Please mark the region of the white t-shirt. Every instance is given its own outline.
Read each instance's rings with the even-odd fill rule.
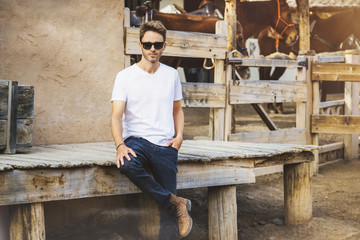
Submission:
[[[168,142],[173,139],[175,133],[174,129],[173,110],[173,102],[182,99],[181,83],[178,73],[175,69],[160,63],[160,66],[155,73],[151,74],[143,70],[135,64],[119,72],[116,77],[112,95],[111,101],[118,100],[126,102],[123,120],[123,140],[131,136],[144,138],[155,144],[164,146]]]

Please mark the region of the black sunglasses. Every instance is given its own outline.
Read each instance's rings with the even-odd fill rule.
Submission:
[[[164,42],[141,42],[141,45],[142,43],[144,49],[149,50],[152,48],[153,45],[155,49],[159,50],[163,48],[164,44]]]

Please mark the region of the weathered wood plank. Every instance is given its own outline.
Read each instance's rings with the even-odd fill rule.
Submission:
[[[315,81],[344,81],[359,82],[360,80],[360,65],[356,64],[333,63],[315,63],[317,64],[313,64],[312,73],[312,80]]]
[[[19,170],[8,171],[0,173],[0,205],[19,204],[43,201],[61,200],[100,196],[106,196],[136,193],[140,191],[123,175],[119,171],[115,166],[113,167],[99,167],[83,168],[61,169],[47,169]],[[231,160],[227,161],[223,161],[218,164],[211,163],[200,163],[178,164],[178,189],[236,184],[247,183],[251,183],[255,181],[255,176],[252,168],[242,168],[239,161]]]
[[[45,227],[44,208],[42,203],[31,203],[33,204],[19,205],[15,205],[10,207],[10,240],[28,240],[32,239],[41,240],[45,240],[46,238],[45,231]]]
[[[281,67],[294,68],[299,67],[298,61],[294,60],[276,59],[270,59],[262,58],[258,59],[246,58],[239,58],[229,56],[229,63],[231,63],[238,64],[242,66],[257,67]]]
[[[312,218],[312,208],[311,185],[311,180],[312,180],[310,167],[310,163],[298,163],[300,164],[284,165],[284,194],[285,216],[285,225],[292,225],[304,223]]]
[[[206,58],[225,59],[226,47],[226,35],[210,34],[203,33],[185,32],[167,30],[167,34],[167,40],[166,38],[167,45],[166,49],[163,54],[165,56],[169,56]],[[125,54],[141,54],[141,51],[138,45],[139,41],[139,28],[131,28],[127,27],[126,30]]]
[[[205,107],[220,108],[224,108],[226,99],[226,88],[224,84],[220,84],[198,83],[183,83],[182,86],[183,97],[182,104],[183,107]]]
[[[250,80],[246,81],[240,81],[238,85],[232,85],[230,88],[230,103],[233,104],[262,103],[269,102],[297,102],[306,100],[306,82],[296,81],[257,81]]]
[[[32,86],[19,85],[18,88],[18,96],[17,117],[18,119],[29,118],[33,118],[34,100],[34,87]],[[3,85],[0,85],[0,120],[8,119],[7,118],[7,112],[8,106],[7,108],[8,100],[7,102],[8,91],[8,87]]]
[[[215,240],[222,239],[227,240],[238,239],[237,222],[237,211],[236,190],[236,186],[225,186],[221,187],[212,187],[208,189],[208,204],[209,214],[208,218],[209,224],[209,240]]]
[[[16,143],[17,147],[27,147],[32,145],[33,127],[33,119],[18,119],[17,121],[16,136]],[[6,136],[5,132],[6,128],[6,120],[0,120],[0,149],[4,149],[6,146]]]
[[[243,133],[230,134],[229,137],[229,141],[239,142],[243,142],[266,143],[283,143],[292,144],[290,143],[297,144],[306,144],[306,129],[302,128],[303,129],[280,129],[276,131],[253,132]]]
[[[33,119],[34,117],[34,86],[30,86],[20,85],[18,88],[18,99],[17,118],[20,119],[24,119],[28,118]]]
[[[342,115],[343,116],[327,115],[312,115],[311,119],[312,123],[311,132],[314,133],[341,133],[345,134],[360,133],[360,116]]]

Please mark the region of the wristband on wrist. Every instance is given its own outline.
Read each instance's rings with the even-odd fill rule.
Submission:
[[[123,143],[120,143],[120,144],[116,146],[116,150],[118,150],[118,149],[121,145],[125,145],[124,141]]]

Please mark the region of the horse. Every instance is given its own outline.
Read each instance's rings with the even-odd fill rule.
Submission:
[[[343,50],[346,48],[345,44],[340,44],[347,40],[349,36],[353,35],[355,39],[360,39],[360,27],[358,23],[360,22],[360,9],[354,9],[352,10],[348,10],[334,15],[326,19],[322,19],[316,16],[311,16],[310,21],[310,48],[318,53],[323,52],[327,52]],[[265,28],[258,34],[258,42],[260,50],[260,54],[265,56],[276,52],[275,41],[272,35],[272,30],[269,28]],[[323,81],[322,86],[321,101],[326,101],[327,94],[331,92],[335,94],[334,90],[338,90],[335,92],[338,93],[340,88],[343,94],[344,82],[329,82]],[[262,80],[277,80],[282,76],[286,69],[278,67],[277,66],[271,75],[271,68],[259,68],[260,78]],[[298,43],[292,46],[285,45],[284,41],[280,41],[278,51],[282,53],[288,54],[292,52],[297,55],[299,47]],[[277,104],[276,111],[281,112],[281,104]],[[347,46],[352,48],[354,46]]]
[[[214,17],[218,15],[208,9],[210,9],[208,5],[212,4],[212,1],[203,5],[204,6],[200,5],[202,8],[195,12],[196,14],[189,13],[185,14],[181,14],[163,13],[155,11],[151,9],[151,4],[144,4],[137,7],[136,11],[137,17],[152,16],[151,20],[157,20],[161,21],[168,30],[187,31],[194,32],[211,33],[215,33],[216,23],[217,21],[224,20],[218,17]],[[202,68],[205,64],[204,59],[196,58],[187,58],[186,60],[178,57],[163,56],[161,59],[161,62],[167,65],[171,66],[175,68],[182,67],[186,69],[191,68]],[[238,22],[237,27],[237,42],[238,50],[242,51],[245,44],[242,37],[242,27]]]
[[[253,36],[257,36],[261,30],[269,26],[270,26],[277,31],[282,39],[285,39],[285,43],[291,47],[297,41],[298,37],[298,33],[292,21],[291,13],[290,8],[286,1],[287,0],[270,0],[268,1],[240,2],[237,2],[236,6],[236,10],[237,20],[242,25],[243,29],[243,35],[244,41]],[[224,12],[224,6],[216,6],[223,12]]]
[[[236,34],[237,50],[247,55],[245,44],[246,39],[257,33],[261,29],[268,25],[272,26],[282,33],[283,37],[289,45],[293,44],[297,38],[297,30],[291,25],[292,23],[289,7],[285,0],[270,0],[272,1],[260,2],[240,2],[237,6],[237,30]],[[196,32],[215,33],[215,23],[221,18],[217,18],[205,16],[195,16],[191,14],[173,14],[156,12],[151,10],[150,4],[143,4],[137,8],[137,16],[143,16],[147,15],[152,17],[153,20],[158,20],[162,21],[166,28],[170,30],[189,31]],[[161,61],[164,63],[176,68],[181,67],[188,68],[201,67],[203,60],[189,58],[185,61],[183,61],[179,58],[169,57],[163,57]],[[206,0],[205,7],[210,6],[207,4],[214,4],[210,1]],[[217,7],[215,7],[220,9],[220,12],[224,13],[224,9]]]

